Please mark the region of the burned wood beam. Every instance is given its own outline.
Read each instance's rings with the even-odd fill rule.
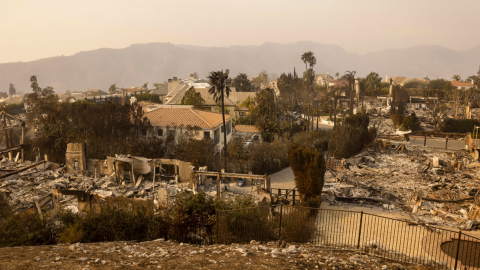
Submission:
[[[457,202],[461,202],[470,200],[474,200],[476,198],[472,196],[473,197],[469,197],[453,200],[449,200],[437,199],[425,197],[421,197],[421,199],[426,201],[443,202],[453,202],[453,203]]]
[[[5,178],[9,176],[14,175],[16,174],[37,166],[46,162],[47,161],[41,161],[34,163],[28,166],[17,170],[13,172],[8,173],[1,176],[0,175],[0,179]]]
[[[16,145],[18,146],[11,147],[6,149],[0,150],[0,155],[6,153],[13,151],[19,150],[22,149],[22,145]]]

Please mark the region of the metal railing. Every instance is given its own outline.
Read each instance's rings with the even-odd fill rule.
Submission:
[[[292,201],[293,206],[297,200],[300,200],[300,197],[298,192],[299,191],[295,189],[297,188],[291,189],[271,188],[270,192],[271,196],[278,196],[279,198]]]
[[[297,243],[307,243],[336,249],[359,250],[363,253],[388,258],[396,261],[431,266],[437,269],[480,269],[480,239],[466,234],[461,231],[453,231],[361,212],[323,209],[292,206],[273,206],[230,210],[217,212],[217,222],[215,230],[217,243],[221,244],[240,243],[246,243],[252,240],[261,241],[275,241],[280,240]]]

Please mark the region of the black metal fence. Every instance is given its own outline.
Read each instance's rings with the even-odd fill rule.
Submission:
[[[297,200],[300,200],[300,195],[298,191],[298,190],[295,189],[297,188],[291,189],[271,188],[270,194],[272,195],[270,196],[279,196],[277,197],[283,199],[287,200],[292,201],[293,206]]]
[[[217,243],[224,244],[249,242],[253,240],[260,241],[272,241],[281,240],[298,243],[311,243],[315,245],[338,249],[359,250],[364,253],[383,257],[402,262],[432,266],[438,269],[480,269],[480,239],[466,234],[461,231],[453,231],[361,212],[321,209],[293,206],[276,206],[272,207],[261,207],[221,211],[217,212],[217,222],[215,230]]]

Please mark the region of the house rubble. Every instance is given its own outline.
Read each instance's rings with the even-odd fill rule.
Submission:
[[[459,228],[465,230],[480,228],[480,170],[480,162],[464,151],[437,151],[413,148],[403,143],[394,143],[384,140],[377,140],[377,145],[383,146],[368,149],[354,157],[349,159],[329,161],[329,170],[324,187],[324,199],[329,201],[333,204],[359,204],[373,207],[378,206],[388,210],[405,211],[411,214],[412,218],[418,222],[433,225],[444,225]]]

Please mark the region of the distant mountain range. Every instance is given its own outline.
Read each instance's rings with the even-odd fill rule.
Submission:
[[[150,88],[154,82],[164,82],[173,77],[186,78],[193,72],[197,72],[202,79],[211,71],[228,68],[234,77],[241,72],[251,75],[256,75],[262,70],[279,75],[283,72],[292,72],[295,68],[300,77],[306,67],[300,59],[301,54],[307,51],[313,51],[317,59],[317,64],[314,68],[317,74],[326,73],[333,75],[338,71],[341,75],[347,70],[355,70],[361,78],[373,70],[383,77],[401,76],[421,78],[425,77],[450,79],[455,73],[464,78],[477,73],[480,63],[480,45],[465,51],[457,51],[440,46],[420,46],[401,49],[389,49],[361,55],[347,52],[340,46],[310,42],[298,42],[287,44],[267,43],[257,46],[205,47],[164,43],[137,44],[121,49],[100,49],[82,52],[69,56],[54,57],[28,62],[5,63],[0,65],[0,91],[7,92],[9,83],[13,83],[18,91],[30,92],[30,75],[36,75],[41,87],[53,86],[57,93],[67,90],[78,91],[86,88],[108,90],[109,86],[114,83],[119,87],[139,86],[148,81]]]

